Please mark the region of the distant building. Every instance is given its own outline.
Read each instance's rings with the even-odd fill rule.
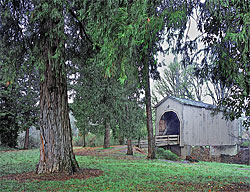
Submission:
[[[174,143],[167,146],[170,149],[184,158],[190,154],[191,146],[211,146],[211,154],[217,156],[221,154],[234,155],[238,152],[238,143],[239,129],[238,120],[230,121],[223,119],[223,112],[214,112],[215,106],[201,102],[169,96],[163,99],[155,106],[156,114],[156,138],[159,136],[169,135],[170,137],[174,135],[178,135],[178,144]]]

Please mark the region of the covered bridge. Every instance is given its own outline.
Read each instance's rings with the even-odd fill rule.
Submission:
[[[212,155],[229,154],[234,156],[237,152],[237,138],[239,135],[239,130],[238,121],[228,121],[223,118],[223,113],[221,112],[214,113],[215,106],[201,102],[169,96],[163,99],[155,106],[156,114],[156,146],[165,146],[167,147],[184,158],[190,154],[191,146],[211,146],[212,152],[211,150]]]

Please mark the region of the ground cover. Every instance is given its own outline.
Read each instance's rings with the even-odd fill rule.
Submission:
[[[62,175],[43,176],[32,175],[39,157],[39,150],[15,151],[0,151],[0,191],[250,191],[250,166],[245,165],[229,164],[210,162],[189,163],[187,162],[176,162],[161,160],[146,160],[146,155],[139,151],[135,152],[135,157],[126,156],[126,149],[124,146],[116,147],[114,146],[109,149],[102,149],[101,147],[93,148],[79,148],[75,149],[80,167],[83,168],[81,173],[77,176],[73,177]]]

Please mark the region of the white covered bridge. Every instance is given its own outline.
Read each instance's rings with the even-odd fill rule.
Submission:
[[[237,153],[237,138],[239,135],[239,128],[238,121],[228,121],[224,119],[222,112],[214,113],[215,106],[201,102],[168,96],[163,99],[155,106],[156,118],[156,125],[155,136],[156,146],[164,146],[178,154],[184,158],[189,155],[191,146],[211,146],[214,155],[227,154],[233,155]]]

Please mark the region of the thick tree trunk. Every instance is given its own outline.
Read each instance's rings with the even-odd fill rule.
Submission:
[[[56,76],[55,72],[51,63],[50,62],[46,65],[45,80],[41,83],[40,90],[40,107],[41,111],[40,116],[40,136],[41,140],[40,149],[40,160],[37,169],[38,174],[44,173],[63,172],[71,174],[78,169],[78,165],[76,161],[75,157],[73,153],[72,140],[72,134],[70,125],[67,95],[66,74],[62,72],[62,66],[60,72]]]
[[[24,145],[24,149],[28,149],[29,147],[29,128],[26,128],[25,137]]]
[[[105,131],[104,140],[104,144],[103,148],[109,148],[110,146],[110,125],[108,121],[106,119],[105,126]]]
[[[147,123],[148,141],[148,154],[147,158],[150,159],[155,159],[155,145],[153,135],[153,128],[152,117],[151,100],[150,84],[149,69],[148,65],[145,66],[146,73],[145,76],[146,76],[145,91],[146,103],[146,107]]]
[[[132,139],[131,141],[131,139],[127,139],[127,155],[133,155]]]
[[[40,137],[41,141],[40,148],[40,158],[36,172],[39,174],[44,173],[63,172],[67,174],[73,174],[79,167],[73,153],[72,138],[72,134],[69,117],[68,98],[67,93],[66,70],[65,61],[64,57],[65,53],[64,38],[64,20],[60,20],[63,18],[63,8],[60,2],[48,1],[49,9],[58,9],[58,13],[62,13],[57,18],[45,15],[44,23],[41,30],[45,33],[40,34],[43,41],[40,42],[42,54],[41,56],[44,63],[44,73],[43,80],[40,85]],[[56,58],[52,56],[57,55]]]

